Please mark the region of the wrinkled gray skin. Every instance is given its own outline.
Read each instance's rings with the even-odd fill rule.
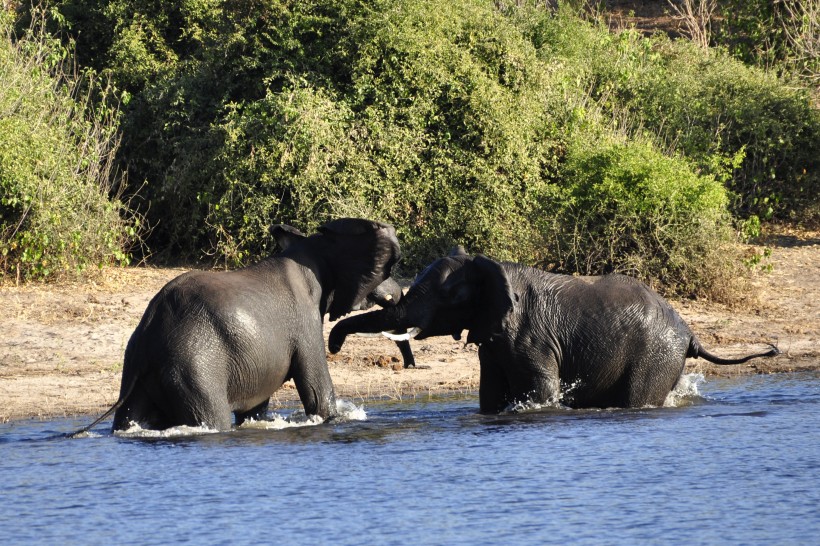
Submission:
[[[290,226],[275,226],[271,231],[284,250],[252,266],[229,272],[191,271],[172,280],[153,298],[126,347],[119,402],[115,405],[114,430],[123,430],[134,420],[144,428],[159,429],[182,425],[229,429],[234,415],[237,423],[265,414],[271,394],[292,377],[307,414],[329,418],[336,414],[335,396],[327,366],[322,327],[325,312],[335,321],[384,281],[401,254],[393,226],[360,219],[339,219],[326,224],[308,238]]]
[[[661,406],[681,375],[686,357],[702,357],[716,364],[737,364],[758,356],[774,356],[778,349],[733,360],[717,358],[704,350],[686,324],[664,299],[637,280],[621,275],[582,277],[552,274],[513,263],[499,263],[482,256],[472,257],[458,251],[431,264],[419,277],[397,306],[341,320],[331,331],[328,344],[330,352],[338,352],[349,333],[420,328],[417,339],[448,334],[459,340],[463,330],[469,330],[467,341],[479,345],[480,373],[480,409],[484,412],[500,412],[517,402],[560,403],[572,407],[624,407]]]
[[[353,308],[354,311],[371,309],[374,305],[378,305],[384,308],[394,306],[399,302],[402,297],[402,290],[399,284],[392,278],[388,278],[372,292],[361,302]],[[416,368],[415,361],[410,344],[409,340],[394,341],[402,354],[404,368]]]

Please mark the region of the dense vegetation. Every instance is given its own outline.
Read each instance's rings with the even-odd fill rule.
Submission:
[[[722,0],[720,13],[723,20],[716,31],[712,41],[717,45],[728,48],[734,56],[750,64],[767,68],[780,74],[799,78],[815,88],[815,93],[820,92],[817,88],[820,83],[820,2],[816,0],[790,0],[775,2],[768,0]]]
[[[0,12],[0,121],[0,270],[17,278],[44,277],[111,263],[128,264],[127,252],[140,224],[117,197],[111,170],[118,137],[116,114],[102,105],[91,105],[88,95],[81,94],[80,78],[68,69],[65,49],[41,30],[33,32],[31,39],[13,43],[9,34],[11,21],[7,13]],[[95,88],[95,81],[85,80],[86,87]]]
[[[660,35],[648,38],[632,31],[614,33],[565,6],[557,9],[482,0],[324,0],[286,1],[190,0],[175,2],[124,0],[60,0],[52,29],[75,41],[79,64],[111,79],[122,101],[120,164],[127,169],[131,187],[139,187],[152,232],[148,244],[166,259],[201,259],[205,253],[230,266],[272,252],[268,226],[284,221],[307,231],[334,215],[374,217],[396,225],[405,251],[404,274],[410,273],[459,242],[471,251],[569,272],[626,271],[677,293],[719,296],[727,278],[736,275],[739,259],[733,245],[739,229],[757,227],[758,219],[817,220],[820,152],[820,115],[811,106],[807,90],[722,53]]]

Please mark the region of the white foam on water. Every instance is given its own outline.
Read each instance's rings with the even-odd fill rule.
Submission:
[[[338,418],[347,421],[364,421],[368,419],[363,405],[358,407],[355,403],[345,400],[337,400],[336,405],[337,403]]]
[[[536,411],[544,409],[569,409],[562,402],[566,396],[570,394],[583,383],[580,379],[571,384],[561,383],[561,391],[558,397],[549,400],[545,402],[536,402],[530,399],[522,401],[515,401],[509,404],[504,410],[504,412],[517,413],[527,411]]]
[[[531,401],[530,399],[523,401],[516,401],[509,404],[504,410],[504,412],[517,413],[528,411],[536,411],[549,408],[562,408],[564,407],[559,400],[550,400],[544,403]]]
[[[89,430],[78,434],[74,434],[70,435],[70,439],[79,439],[96,438],[100,438],[104,436]]]
[[[324,422],[323,418],[315,415],[309,416],[305,415],[304,412],[299,411],[287,416],[280,415],[275,413],[270,415],[269,419],[261,420],[256,420],[250,419],[241,424],[238,428],[245,429],[278,430],[318,425]]]
[[[307,415],[300,408],[289,415],[283,415],[276,413],[270,414],[268,419],[260,420],[249,419],[237,428],[248,429],[277,430],[300,427],[315,426],[323,423],[325,419],[316,415]],[[127,438],[173,438],[218,433],[218,430],[204,426],[194,427],[184,425],[161,430],[144,429],[138,424],[132,422],[127,430],[114,432],[115,436]],[[362,421],[367,420],[367,415],[363,407],[346,400],[337,400],[336,404],[338,413],[336,421]],[[99,437],[93,433],[86,433],[90,437]]]
[[[115,436],[127,438],[174,438],[218,433],[218,430],[204,426],[193,427],[184,425],[161,430],[144,429],[138,424],[132,422],[128,429],[114,432]]]
[[[675,387],[667,396],[663,405],[665,407],[676,407],[688,405],[691,399],[701,397],[698,389],[699,385],[705,382],[704,375],[699,373],[682,374]]]
[[[300,409],[288,415],[281,415],[277,413],[271,414],[269,419],[263,420],[249,420],[243,423],[239,428],[247,428],[269,430],[279,430],[289,428],[312,426],[318,425],[323,423],[324,419],[315,415],[306,415],[304,411]],[[336,421],[363,421],[367,419],[367,416],[363,406],[358,406],[352,402],[345,400],[336,400],[337,412]]]
[[[706,381],[703,374],[695,373],[690,374],[683,374],[679,379],[675,387],[667,396],[662,407],[678,407],[690,405],[693,399],[702,397],[699,391],[699,386]],[[551,400],[545,403],[538,403],[531,400],[519,401],[513,402],[505,408],[505,412],[515,413],[527,411],[535,411],[550,408],[564,408],[565,406],[561,403],[565,396],[572,393],[574,389],[578,388],[581,384],[580,380],[572,384],[568,385],[562,385],[562,393],[558,400]]]

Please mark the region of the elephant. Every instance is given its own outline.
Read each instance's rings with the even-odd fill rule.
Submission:
[[[231,428],[232,413],[236,424],[265,415],[271,394],[292,377],[306,414],[330,418],[336,415],[335,394],[328,369],[322,327],[326,312],[335,321],[382,284],[401,255],[395,229],[389,224],[347,217],[327,222],[310,237],[287,225],[278,225],[270,228],[282,251],[247,267],[227,272],[191,271],[169,281],[151,301],[126,347],[119,399],[106,414],[78,433],[88,430],[114,412],[113,431],[124,430],[134,421],[144,428],[161,429],[183,425],[225,430]]]
[[[471,256],[460,249],[430,264],[420,275],[397,306],[339,320],[329,334],[328,347],[331,354],[339,351],[349,333],[390,330],[413,331],[416,339],[447,335],[459,340],[464,329],[468,331],[467,343],[478,344],[480,368],[479,405],[482,413],[499,413],[517,403],[560,404],[573,408],[603,408],[661,406],[682,375],[686,357],[700,357],[716,364],[740,364],[752,358],[779,355],[777,348],[736,359],[722,359],[706,351],[678,313],[663,298],[640,281],[624,275],[578,276],[555,274],[509,262],[500,263],[481,255]]]
[[[363,300],[353,308],[354,311],[371,309],[375,304],[384,307],[391,307],[396,305],[402,297],[402,290],[399,284],[390,276]],[[383,333],[394,339],[396,345],[401,353],[403,361],[403,367],[406,369],[416,368],[415,359],[410,344],[409,339],[395,339],[400,336],[392,336],[387,333]]]

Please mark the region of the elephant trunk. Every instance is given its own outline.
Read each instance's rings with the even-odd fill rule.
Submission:
[[[378,310],[346,318],[338,322],[331,330],[328,341],[328,350],[332,353],[338,353],[342,346],[347,335],[355,333],[376,333],[393,330],[406,331],[411,325],[407,323],[404,307],[401,303],[397,306]]]

